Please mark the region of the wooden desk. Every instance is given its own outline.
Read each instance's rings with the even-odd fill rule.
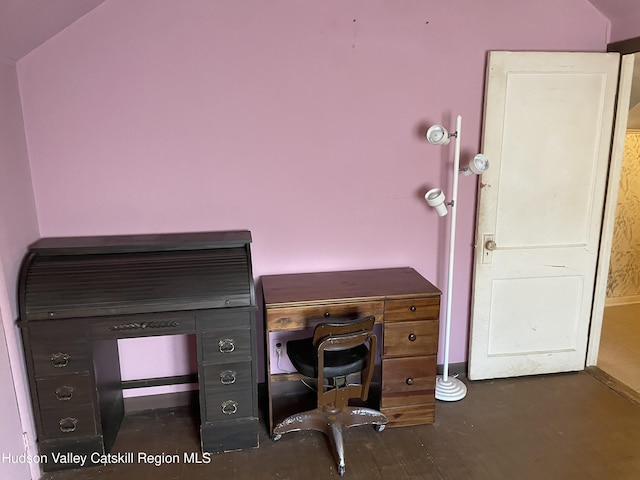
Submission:
[[[201,443],[203,452],[218,452],[258,446],[257,374],[255,312],[255,297],[249,245],[251,240],[250,231],[180,234],[42,239],[31,246],[21,269],[19,292],[20,321],[36,429],[39,453],[49,459],[42,464],[44,471],[79,467],[81,462],[55,463],[56,454],[87,456],[86,467],[100,462],[100,455],[109,453],[123,417],[123,390],[129,383],[121,381],[117,340],[121,338],[192,334],[196,336],[198,368]],[[146,386],[186,383],[183,377],[145,380]],[[154,361],[140,355],[139,362]]]
[[[382,345],[378,392],[370,395],[371,402],[387,416],[391,427],[433,423],[435,413],[435,385],[439,322],[440,291],[410,267],[368,270],[265,276],[261,278],[265,306],[266,380],[269,396],[268,418],[270,433],[275,425],[293,412],[315,407],[297,400],[296,396],[305,394],[298,374],[273,373],[270,365],[271,351],[275,348],[270,337],[276,332],[310,329],[327,318],[338,317],[357,318],[375,314],[377,324],[381,324]],[[281,355],[286,355],[283,345]]]

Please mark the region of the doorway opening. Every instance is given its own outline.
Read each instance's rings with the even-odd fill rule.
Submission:
[[[598,368],[628,389],[632,395],[640,398],[640,54],[635,54],[635,58],[620,179],[614,225],[606,293],[606,297],[597,364]]]
[[[607,287],[607,299],[605,305],[597,366],[601,370],[640,395],[640,104],[631,109],[628,124],[631,128],[627,130],[624,151],[615,222]],[[640,86],[634,84],[634,88],[640,90]]]

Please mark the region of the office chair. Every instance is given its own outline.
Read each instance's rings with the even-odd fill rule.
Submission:
[[[349,399],[359,398],[363,401],[367,399],[374,368],[377,339],[372,330],[375,319],[374,315],[363,319],[340,322],[328,322],[317,325],[312,338],[288,341],[286,347],[288,356],[298,372],[307,377],[317,378],[317,407],[312,410],[292,415],[276,425],[273,431],[273,440],[278,441],[284,433],[306,430],[316,430],[325,433],[332,445],[336,458],[339,475],[345,475],[345,463],[343,437],[343,429],[361,425],[373,425],[376,431],[381,432],[388,421],[387,417],[378,411],[370,408],[348,406]],[[357,384],[348,383],[347,377],[360,371],[361,383]]]

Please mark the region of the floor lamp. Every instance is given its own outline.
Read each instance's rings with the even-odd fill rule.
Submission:
[[[460,142],[462,117],[458,115],[456,121],[456,131],[450,134],[442,125],[435,125],[429,128],[426,135],[427,140],[432,144],[439,145],[447,145],[450,141],[450,137],[455,137],[453,173],[453,185],[450,203],[445,201],[445,195],[442,189],[436,188],[430,190],[424,195],[428,205],[434,208],[439,216],[444,216],[448,213],[447,206],[451,208],[449,247],[447,283],[447,297],[445,323],[444,356],[443,375],[436,377],[435,398],[444,401],[456,401],[466,397],[466,385],[457,378],[449,376],[449,354],[453,289],[454,256],[458,184],[458,176],[460,172],[466,175],[474,174],[479,175],[488,169],[489,161],[487,157],[478,153],[465,168],[460,169]]]

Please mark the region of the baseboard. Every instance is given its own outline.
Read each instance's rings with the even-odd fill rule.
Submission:
[[[640,393],[637,392],[613,377],[596,366],[590,366],[585,369],[585,371],[616,392],[621,396],[639,406],[640,406]]]
[[[189,391],[185,391],[160,394],[124,398],[124,405],[125,413],[139,412],[139,411],[188,406],[194,406],[198,404],[198,390],[193,390]]]
[[[609,297],[605,299],[605,307],[625,305],[632,304],[640,303],[640,295],[634,295],[636,296],[613,297]]]

